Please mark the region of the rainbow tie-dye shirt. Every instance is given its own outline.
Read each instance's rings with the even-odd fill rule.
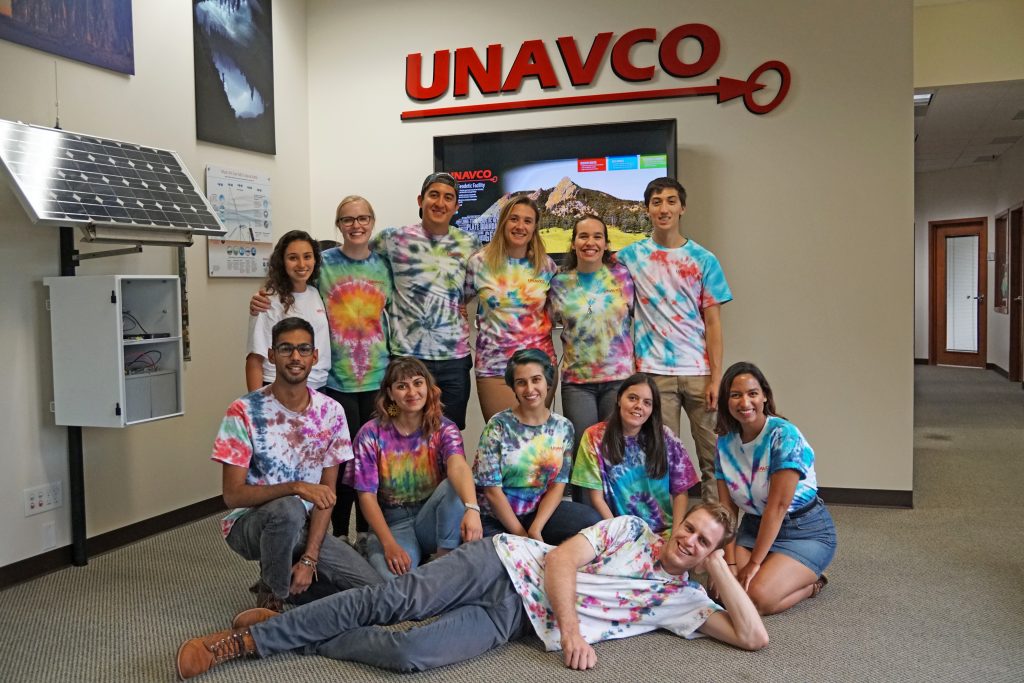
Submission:
[[[777,416],[769,416],[760,434],[751,443],[743,444],[739,433],[731,433],[718,437],[715,478],[726,482],[732,501],[743,511],[756,515],[763,515],[767,502],[770,478],[775,473],[784,469],[798,470],[799,480],[788,512],[794,512],[817,498],[816,474],[814,468],[814,452],[797,427],[788,421]]]
[[[388,228],[373,238],[371,249],[384,257],[390,265],[394,288],[388,310],[391,336],[391,354],[406,355],[425,360],[451,360],[470,355],[468,322],[462,311],[464,285],[469,257],[479,249],[479,241],[475,236],[451,226],[445,236],[431,236],[419,223],[400,228]]]
[[[722,609],[708,597],[701,584],[688,580],[687,575],[673,576],[662,569],[659,559],[665,541],[637,517],[625,516],[603,521],[580,532],[591,543],[598,556],[578,570],[576,576],[576,608],[581,636],[590,643],[638,635],[661,628],[687,639],[702,637],[698,631],[712,614]],[[554,547],[535,540],[508,534],[493,536],[495,548],[524,604],[534,630],[549,651],[559,650],[561,634],[544,586],[545,557]]]
[[[624,379],[634,372],[634,352],[631,332],[634,295],[634,285],[628,270],[618,262],[592,273],[574,271],[558,273],[551,281],[549,300],[555,319],[563,324],[561,335],[563,350],[561,369],[563,382],[573,384],[597,383]]]
[[[702,311],[710,306],[724,304],[733,298],[716,256],[692,240],[675,249],[661,248],[650,237],[627,246],[616,254],[618,258],[629,270],[635,284],[636,304],[634,315],[634,341],[637,369],[649,373],[678,376],[710,375]]]
[[[685,494],[689,488],[700,482],[685,447],[667,427],[663,429],[669,471],[660,479],[652,479],[646,471],[646,456],[637,438],[626,435],[623,461],[613,466],[603,458],[602,443],[608,422],[602,422],[588,428],[582,437],[572,475],[571,484],[590,489],[603,490],[605,499],[614,515],[632,515],[642,518],[657,534],[672,528],[673,522],[672,496]]]
[[[546,352],[554,363],[556,359],[551,335],[552,323],[546,306],[549,284],[558,269],[549,256],[540,273],[536,273],[529,259],[508,259],[507,266],[495,272],[487,266],[483,252],[479,252],[470,258],[465,285],[466,300],[479,296],[476,320],[477,328],[475,369],[479,376],[489,377],[502,376],[512,353],[523,348],[538,348]]]
[[[461,434],[456,425],[446,418],[442,418],[441,428],[426,439],[419,430],[405,437],[391,423],[383,424],[376,417],[360,429],[355,439],[353,448],[355,456],[353,466],[347,468],[343,480],[357,491],[375,493],[381,506],[409,505],[423,503],[447,476],[446,465],[452,455],[465,456]]]
[[[391,277],[387,263],[380,254],[372,253],[364,260],[352,260],[337,247],[323,251],[318,287],[326,309],[330,335],[332,365],[327,380],[327,387],[338,391],[349,393],[371,391],[379,388],[389,360],[388,337],[385,308],[392,291]]]
[[[573,426],[565,417],[552,413],[547,421],[539,426],[525,425],[517,419],[510,408],[493,415],[484,428],[473,467],[475,482],[478,487],[500,486],[517,517],[533,512],[552,483],[567,483],[570,475],[574,434]],[[482,511],[493,516],[493,512],[483,492],[478,490],[478,498]]]
[[[307,388],[310,398],[309,406],[301,413],[293,412],[280,403],[273,395],[271,384],[236,400],[230,405],[216,436],[211,459],[225,464],[248,468],[245,483],[251,487],[300,481],[319,484],[324,469],[352,459],[353,455],[345,416],[340,404],[318,392]],[[232,526],[249,508],[239,508],[230,512],[222,521],[222,531],[226,537]],[[308,513],[313,504],[303,500]]]

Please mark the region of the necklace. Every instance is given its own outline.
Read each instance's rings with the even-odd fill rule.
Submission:
[[[575,273],[576,284],[578,288],[584,292],[584,296],[587,301],[587,315],[593,315],[593,306],[596,301],[598,296],[603,293],[599,286],[597,291],[591,292],[580,278],[580,272],[578,269]],[[586,281],[597,281],[598,270],[592,273],[583,273],[588,276]]]

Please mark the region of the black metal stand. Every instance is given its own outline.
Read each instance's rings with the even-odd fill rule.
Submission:
[[[76,566],[85,566],[88,562],[86,543],[87,539],[85,501],[84,466],[82,431],[81,426],[68,426],[69,494],[72,542],[72,563]],[[72,227],[60,227],[60,276],[75,276],[78,264],[78,254],[74,246],[74,232]]]

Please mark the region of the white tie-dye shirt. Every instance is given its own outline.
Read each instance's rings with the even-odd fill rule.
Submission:
[[[248,468],[245,484],[250,485],[271,485],[296,481],[319,483],[324,469],[352,459],[353,455],[344,411],[338,403],[319,392],[308,389],[310,401],[304,412],[298,413],[289,410],[274,397],[271,384],[235,400],[229,407],[215,440],[211,459],[225,464]],[[222,532],[226,537],[237,519],[247,512],[250,508],[236,508],[222,520]],[[303,501],[308,514],[313,504]]]
[[[697,631],[714,612],[721,610],[698,583],[688,580],[687,575],[673,576],[663,571],[659,559],[665,542],[638,517],[624,516],[603,521],[580,532],[593,546],[598,556],[577,571],[576,603],[581,635],[589,643],[638,635],[661,628],[688,639],[702,636]],[[561,649],[560,632],[544,588],[545,555],[554,547],[535,540],[508,534],[493,537],[496,550],[523,602],[534,629],[548,651]]]

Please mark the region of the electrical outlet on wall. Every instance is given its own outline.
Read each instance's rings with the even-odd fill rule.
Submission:
[[[24,505],[26,517],[58,508],[63,505],[62,484],[60,480],[24,490]]]
[[[53,549],[57,547],[55,524],[55,521],[47,521],[42,526],[42,550],[44,551]]]

